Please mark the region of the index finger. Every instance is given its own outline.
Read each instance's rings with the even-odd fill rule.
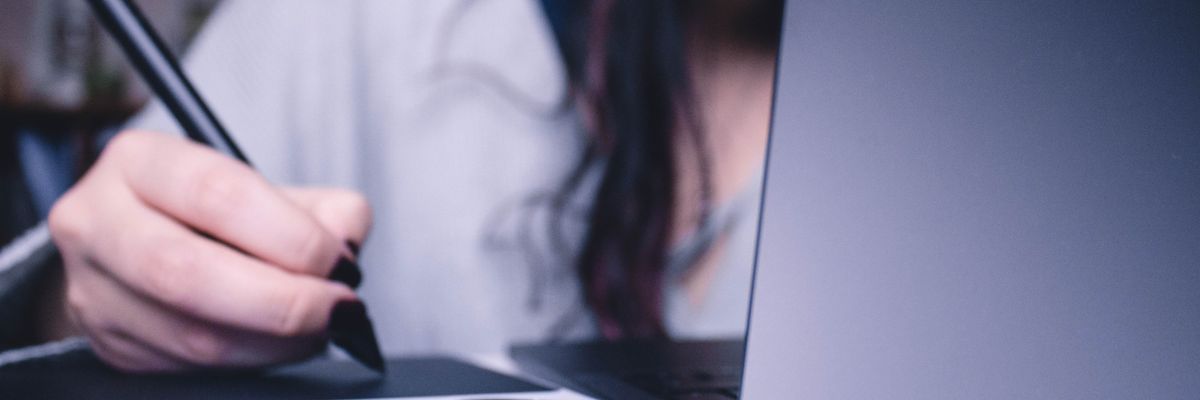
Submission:
[[[318,276],[327,276],[346,252],[345,244],[328,232],[311,216],[281,194],[260,175],[245,164],[219,154],[213,150],[178,137],[142,132],[128,132],[120,135],[109,144],[106,155],[115,158],[124,179],[139,199],[175,219],[258,258],[291,271]]]
[[[358,298],[350,288],[327,280],[289,272],[238,252],[189,230],[154,210],[136,206],[121,197],[132,195],[124,191],[111,191],[105,196],[97,196],[95,209],[108,211],[98,217],[107,219],[91,232],[94,249],[86,256],[87,266],[74,266],[75,270],[94,268],[135,292],[165,306],[200,320],[276,336],[305,336],[322,332],[327,325],[330,311],[336,303]]]

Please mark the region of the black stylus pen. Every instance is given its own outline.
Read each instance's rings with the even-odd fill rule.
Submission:
[[[144,80],[170,112],[192,140],[211,146],[221,153],[239,160],[249,165],[248,160],[225,130],[188,80],[177,62],[136,6],[128,0],[88,0],[99,21],[114,38]],[[333,343],[367,366],[382,372],[384,365],[372,325],[362,303],[339,303],[331,315],[330,336]]]

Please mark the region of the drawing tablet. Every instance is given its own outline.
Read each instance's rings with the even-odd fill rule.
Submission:
[[[210,373],[179,375],[145,376],[123,374],[105,366],[88,349],[80,349],[50,357],[32,360],[0,368],[0,398],[79,399],[93,398],[114,399],[292,399],[375,398],[542,392],[551,389],[490,371],[451,358],[418,358],[389,360],[385,378],[349,361],[318,360],[261,373]]]

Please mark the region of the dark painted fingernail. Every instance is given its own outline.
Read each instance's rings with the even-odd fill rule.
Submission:
[[[384,372],[385,364],[379,348],[372,324],[367,314],[366,306],[360,301],[352,300],[345,300],[337,303],[331,312],[329,327],[329,333],[331,341],[361,363],[379,372]]]
[[[345,242],[347,246],[351,252],[355,257],[358,257],[360,253],[360,245],[350,240],[346,240]]]
[[[329,275],[329,279],[346,284],[348,286],[356,289],[360,286],[362,279],[362,274],[358,265],[352,261],[344,257],[340,257],[337,263],[334,267]]]

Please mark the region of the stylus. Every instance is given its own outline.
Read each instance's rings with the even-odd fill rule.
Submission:
[[[99,21],[110,33],[122,49],[140,75],[171,113],[189,137],[193,140],[212,147],[221,153],[251,165],[248,160],[222,126],[191,84],[177,62],[136,6],[127,0],[88,0]],[[330,336],[333,343],[367,366],[381,372],[385,367],[370,320],[363,305],[356,302],[338,304],[331,313]],[[358,271],[357,264],[343,269],[340,264],[333,274],[338,275],[338,270]],[[355,275],[345,283],[356,286],[360,277]]]

